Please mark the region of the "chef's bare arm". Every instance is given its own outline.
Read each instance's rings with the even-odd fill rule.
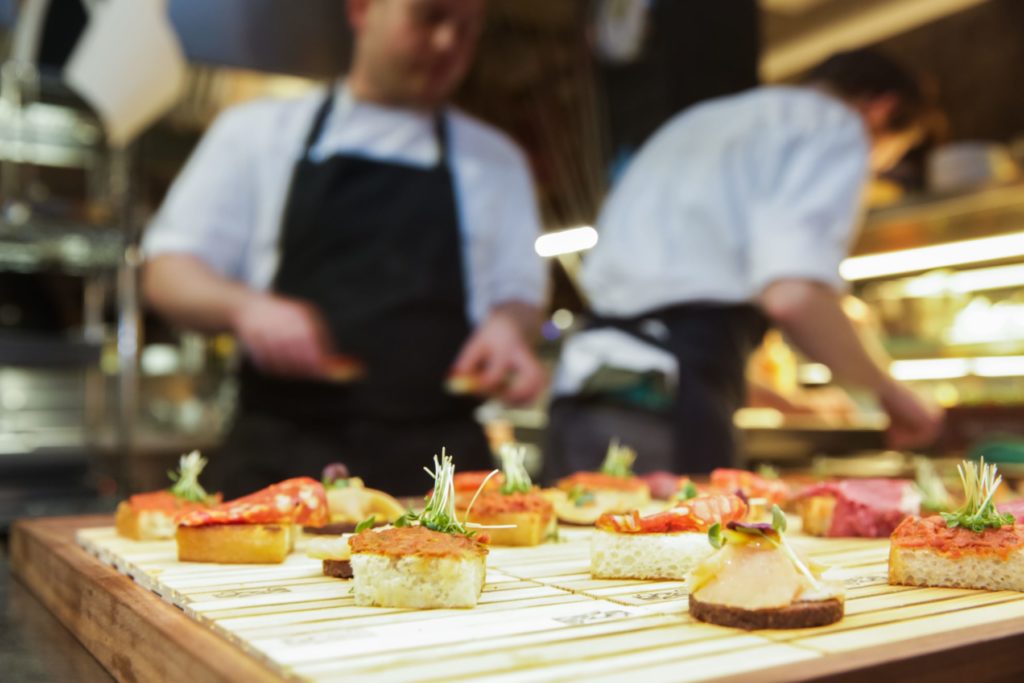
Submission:
[[[145,298],[155,310],[175,324],[184,328],[208,332],[232,331],[232,319],[237,312],[254,293],[248,286],[224,277],[217,273],[198,257],[187,254],[169,253],[155,256],[147,261],[142,273],[142,285]]]
[[[144,296],[152,307],[175,324],[185,328],[208,332],[232,331],[239,337],[255,363],[263,369],[278,374],[300,376],[319,376],[325,372],[326,359],[329,354],[329,341],[319,314],[305,303],[259,291],[217,273],[198,257],[182,253],[159,254],[148,260],[143,270],[142,283]]]
[[[764,312],[800,350],[812,359],[828,366],[836,377],[872,391],[891,417],[890,439],[892,447],[909,447],[925,445],[933,440],[941,423],[940,413],[922,402],[908,389],[891,378],[886,371],[875,362],[862,345],[851,322],[841,308],[839,296],[825,284],[803,279],[780,279],[770,284],[762,291],[759,302]]]

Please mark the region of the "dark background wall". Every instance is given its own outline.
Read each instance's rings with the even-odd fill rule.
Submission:
[[[927,77],[938,90],[938,105],[948,114],[952,139],[990,139],[1006,141],[1024,132],[1024,3],[1019,0],[991,0],[986,3],[883,42],[879,47]]]
[[[598,64],[598,72],[604,87],[608,109],[608,123],[613,155],[638,146],[671,115],[698,101],[752,87],[758,83],[758,62],[760,46],[757,0],[730,0],[726,2],[710,2],[706,0],[656,0],[653,4],[648,37],[640,59],[629,65]]]

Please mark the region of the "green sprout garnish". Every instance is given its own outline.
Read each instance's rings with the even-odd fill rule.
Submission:
[[[605,459],[600,469],[600,473],[620,478],[628,478],[634,476],[632,466],[637,456],[635,451],[631,448],[620,445],[618,438],[613,438],[610,443],[607,451]]]
[[[721,549],[725,542],[722,531],[721,523],[717,522],[711,526],[708,531],[708,538],[710,543],[716,550]]]
[[[699,492],[696,485],[692,481],[688,481],[681,490],[676,493],[675,499],[683,501],[690,500],[698,496]]]
[[[768,464],[762,464],[758,467],[757,474],[765,479],[778,480],[780,477],[779,471],[774,467]]]
[[[1000,514],[991,500],[1002,481],[995,465],[991,464],[986,465],[982,457],[979,464],[965,460],[957,467],[966,497],[966,502],[962,507],[952,513],[940,513],[949,528],[961,527],[976,532],[981,532],[988,528],[997,528],[1015,524],[1015,517],[1011,514]]]
[[[593,502],[595,498],[595,495],[593,491],[588,490],[577,484],[572,487],[568,493],[567,496],[570,502],[573,502],[576,507],[583,507]]]
[[[359,533],[374,526],[375,522],[375,515],[371,515],[359,523],[355,528],[355,533]]]
[[[772,528],[780,534],[786,531],[787,525],[787,519],[781,508],[777,505],[773,505],[771,512],[772,512]]]
[[[454,464],[443,448],[439,462],[438,456],[434,455],[434,470],[424,469],[434,480],[434,486],[432,494],[428,499],[422,512],[408,511],[394,523],[394,527],[404,527],[416,524],[434,531],[445,533],[460,534],[472,538],[476,533],[468,528],[508,528],[508,525],[496,526],[487,526],[458,521],[456,510],[456,499],[454,483]],[[484,478],[467,507],[465,518],[469,519],[471,509],[488,482],[499,470],[493,470]]]
[[[525,447],[512,444],[506,444],[501,448],[500,455],[504,481],[500,490],[502,494],[523,493],[528,493],[532,490],[533,486],[530,476],[525,467]]]
[[[922,509],[935,512],[948,511],[951,506],[951,498],[941,477],[938,473],[933,463],[928,457],[920,456],[915,459],[916,480],[914,485],[922,498],[921,505]]]
[[[187,455],[181,456],[178,471],[168,471],[168,475],[173,484],[170,490],[173,495],[184,500],[192,502],[203,503],[207,501],[209,496],[198,480],[200,474],[208,462],[198,451],[193,451]]]

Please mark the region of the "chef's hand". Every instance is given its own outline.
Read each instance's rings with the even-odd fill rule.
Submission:
[[[258,368],[268,373],[297,377],[324,377],[327,371],[327,363],[330,352],[329,336],[321,317],[312,306],[303,302],[267,293],[254,293],[239,304],[232,318],[232,328]]]
[[[529,403],[543,390],[546,380],[545,373],[523,335],[521,326],[514,315],[498,310],[493,312],[477,329],[463,347],[453,367],[453,375],[466,375],[476,377],[475,393],[497,397],[511,405]]]
[[[890,447],[896,449],[916,448],[929,445],[938,437],[943,421],[943,413],[941,409],[923,401],[907,387],[894,380],[890,380],[883,387],[878,396],[882,406],[889,416],[890,425],[887,431],[887,440]]]

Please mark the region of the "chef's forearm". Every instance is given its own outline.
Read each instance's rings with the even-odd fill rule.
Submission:
[[[516,325],[525,340],[532,342],[539,336],[542,318],[542,311],[535,305],[520,301],[507,301],[494,306],[491,310],[489,315],[507,317]]]
[[[257,293],[245,285],[228,279],[216,273],[199,258],[186,254],[161,254],[147,261],[142,274],[142,285],[144,296],[150,306],[173,323],[182,327],[207,332],[227,331],[233,329],[233,321],[241,307]]]
[[[813,360],[827,365],[837,378],[868,389],[876,393],[882,393],[892,381],[885,370],[865,350],[851,322],[842,309],[837,295],[825,285],[805,280],[782,280],[769,285],[762,294],[760,301],[762,307],[768,316],[800,350]]]

